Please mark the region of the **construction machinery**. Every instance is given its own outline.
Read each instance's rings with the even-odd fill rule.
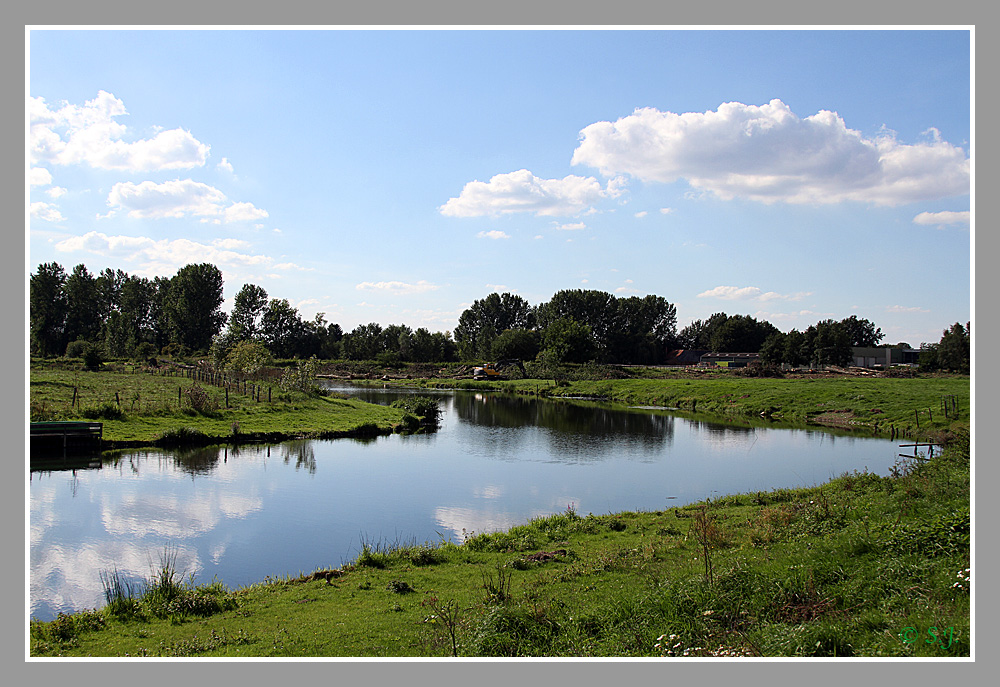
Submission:
[[[523,377],[527,378],[527,374],[522,362],[517,359],[506,359],[493,362],[489,362],[474,368],[473,375],[473,379],[504,379],[503,370],[511,366],[515,366],[519,368]]]

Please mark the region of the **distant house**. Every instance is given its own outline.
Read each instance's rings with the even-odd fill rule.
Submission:
[[[867,368],[882,367],[889,367],[893,365],[913,365],[919,362],[919,349],[904,349],[888,347],[852,347],[852,358],[854,366]]]
[[[699,364],[702,356],[710,351],[705,350],[683,349],[673,350],[668,352],[664,365],[673,366],[690,366]]]
[[[746,367],[750,362],[758,360],[760,357],[758,353],[722,353],[706,352],[700,358],[700,364],[704,366],[734,368]]]

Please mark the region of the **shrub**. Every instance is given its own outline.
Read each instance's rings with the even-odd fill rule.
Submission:
[[[85,345],[82,353],[82,357],[84,365],[87,370],[95,371],[99,370],[104,361],[104,352],[101,346],[89,343]]]
[[[82,358],[84,352],[89,344],[83,340],[76,340],[68,344],[66,349],[65,356],[68,358]]]
[[[113,420],[119,420],[124,418],[125,414],[118,405],[110,402],[106,402],[98,406],[86,408],[80,412],[84,418],[98,420],[98,419]]]

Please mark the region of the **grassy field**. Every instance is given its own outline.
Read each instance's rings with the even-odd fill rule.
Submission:
[[[840,376],[803,376],[777,379],[740,377],[729,372],[705,373],[675,372],[655,379],[589,379],[560,381],[524,379],[500,381],[407,380],[401,383],[430,387],[451,387],[467,389],[490,389],[543,396],[592,397],[632,406],[654,406],[676,408],[682,411],[714,415],[724,418],[755,418],[797,424],[822,424],[887,435],[933,437],[970,428],[971,377],[958,375],[925,375],[912,378],[895,378]]]
[[[102,421],[105,441],[110,445],[134,445],[194,436],[200,441],[228,441],[233,438],[277,440],[302,436],[333,436],[363,433],[387,433],[402,425],[406,414],[404,410],[343,398],[336,395],[316,396],[295,391],[283,393],[273,379],[251,380],[246,387],[231,385],[228,390],[209,379],[191,379],[187,370],[167,367],[152,371],[116,364],[98,372],[83,371],[78,363],[33,361],[30,370],[30,417],[32,421],[88,419]]]
[[[970,655],[970,574],[969,436],[957,435],[942,456],[899,464],[890,477],[854,472],[815,488],[735,495],[667,511],[592,515],[567,511],[498,533],[470,535],[464,543],[367,543],[354,563],[289,579],[272,579],[232,590],[220,584],[189,587],[166,555],[145,586],[128,589],[111,574],[102,577],[109,603],[104,607],[29,625],[31,656],[299,656],[627,656],[677,658],[692,656],[907,656],[949,657]]]

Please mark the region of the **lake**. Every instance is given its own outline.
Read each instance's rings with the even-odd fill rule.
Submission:
[[[100,573],[113,571],[137,581],[148,577],[169,550],[178,571],[198,583],[220,580],[231,588],[348,563],[356,557],[363,543],[380,544],[460,541],[469,534],[503,529],[571,507],[582,515],[637,510],[660,510],[727,494],[816,485],[855,469],[887,476],[898,455],[897,442],[814,430],[738,426],[688,419],[663,410],[611,408],[597,403],[544,400],[491,393],[437,392],[443,412],[440,429],[433,433],[360,440],[350,439],[293,441],[280,444],[174,450],[145,449],[123,452],[95,467],[29,471],[30,615],[41,620],[104,604]],[[340,387],[336,390],[385,404],[406,391]]]

